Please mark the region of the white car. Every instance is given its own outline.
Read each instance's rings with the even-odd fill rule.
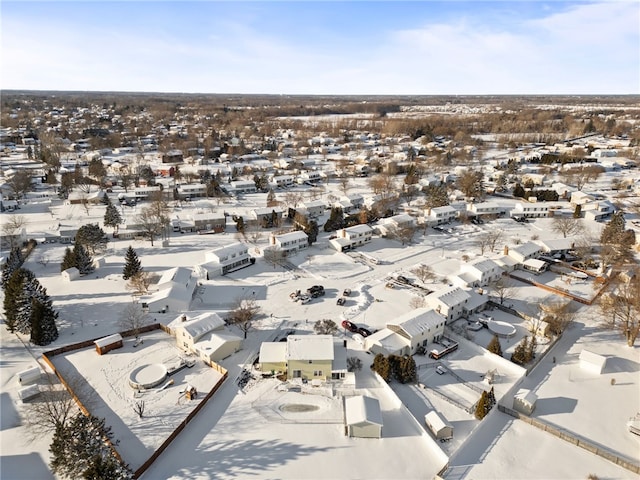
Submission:
[[[303,295],[299,297],[299,299],[301,304],[305,304],[311,301],[311,297],[308,295]]]

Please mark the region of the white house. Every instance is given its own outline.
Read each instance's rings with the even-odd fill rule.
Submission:
[[[207,188],[205,184],[199,183],[192,184],[182,184],[178,185],[176,189],[178,195],[181,199],[198,197],[202,197],[206,196]]]
[[[345,424],[347,428],[347,434],[349,437],[370,438],[381,438],[382,434],[383,422],[379,402],[376,398],[360,395],[345,398]]]
[[[498,204],[494,202],[481,202],[479,203],[469,203],[466,207],[466,211],[470,214],[476,216],[497,216],[501,214],[502,210]]]
[[[194,345],[205,335],[215,330],[221,330],[225,324],[223,319],[216,312],[204,312],[196,315],[190,314],[183,314],[178,317],[167,325],[169,329],[176,338],[176,343],[178,347],[189,352],[195,352]]]
[[[308,247],[308,235],[303,231],[295,231],[277,235],[271,235],[270,240],[270,246],[273,248],[278,248],[283,252],[285,256],[295,255],[299,251]]]
[[[585,220],[598,221],[602,221],[610,217],[615,211],[615,206],[610,202],[605,200],[603,201],[598,201],[587,203],[582,206],[582,210]]]
[[[517,202],[514,207],[511,211],[511,216],[521,218],[535,218],[546,217],[548,216],[549,206],[544,203],[531,203]]]
[[[527,260],[532,258],[536,258],[540,255],[542,251],[542,247],[536,243],[530,242],[526,242],[526,243],[509,248],[510,247],[505,247],[505,253],[516,261],[521,264]]]
[[[362,245],[371,241],[373,233],[373,229],[365,224],[361,224],[339,230],[336,232],[337,238],[330,240],[330,245],[338,251],[340,252],[350,250]]]
[[[415,225],[415,219],[411,216],[407,214],[399,214],[393,216],[381,219],[376,227],[382,236],[386,236],[393,233],[395,231],[408,228],[413,228]]]
[[[272,207],[258,208],[251,210],[251,218],[259,222],[265,222],[270,223],[273,217],[274,219],[273,226],[278,226],[281,222],[284,211],[283,207],[276,206]]]
[[[290,175],[273,175],[269,177],[269,181],[274,187],[279,188],[286,188],[291,187],[294,183],[294,176]]]
[[[445,318],[447,324],[451,323],[467,313],[466,307],[469,303],[470,295],[465,291],[458,287],[454,286],[440,291],[433,292],[425,297],[426,304]]]
[[[299,184],[306,183],[317,183],[323,180],[324,176],[322,172],[313,170],[314,171],[304,171],[299,175],[297,180]]]
[[[493,260],[485,258],[480,258],[467,263],[462,263],[460,267],[460,272],[456,278],[452,278],[452,282],[458,285],[472,288],[475,287],[485,286],[499,279],[503,271],[501,267]]]
[[[251,193],[256,193],[257,189],[254,181],[242,181],[233,181],[228,184],[225,187],[229,193],[235,195]]]
[[[409,312],[386,324],[386,327],[365,338],[365,349],[375,354],[380,353],[387,355],[391,354],[400,355],[410,355],[414,353],[421,347],[425,348],[443,335],[445,322],[441,315],[429,308],[419,308]]]
[[[456,219],[457,215],[456,209],[451,206],[447,205],[447,206],[436,207],[428,209],[425,219],[428,225],[438,225],[450,222]]]
[[[192,275],[192,270],[184,267],[176,267],[166,271],[161,277],[157,287],[157,291],[140,297],[140,303],[151,312],[165,312],[170,311],[179,312],[188,310],[197,285],[196,280]]]
[[[327,203],[322,200],[314,200],[312,201],[304,202],[300,204],[301,210],[304,209],[307,215],[311,218],[315,218],[319,217],[324,214],[327,207]]]
[[[224,275],[232,271],[237,270],[251,264],[253,259],[248,253],[249,249],[248,245],[241,242],[228,245],[210,250],[205,253],[205,262],[196,266],[196,271],[201,278],[210,279],[216,276]]]

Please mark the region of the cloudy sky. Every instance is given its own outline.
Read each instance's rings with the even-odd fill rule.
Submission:
[[[4,89],[75,90],[236,93],[308,94],[640,94],[640,2],[633,0],[575,2],[557,1],[357,1],[195,1],[125,1],[107,2],[95,1],[1,1],[1,60],[0,87]]]

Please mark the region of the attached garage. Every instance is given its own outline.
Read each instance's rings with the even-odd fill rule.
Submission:
[[[345,416],[346,432],[348,436],[362,438],[381,438],[383,424],[379,401],[375,398],[364,396],[353,396],[345,399]]]

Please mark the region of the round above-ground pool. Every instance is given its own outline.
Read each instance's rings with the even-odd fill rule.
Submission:
[[[506,338],[514,336],[516,332],[516,328],[512,325],[506,322],[500,321],[490,320],[487,322],[487,326],[490,331],[499,337]]]
[[[137,389],[145,389],[152,388],[162,383],[167,378],[167,368],[161,364],[149,364],[138,367],[131,372],[129,382],[131,387]]]

